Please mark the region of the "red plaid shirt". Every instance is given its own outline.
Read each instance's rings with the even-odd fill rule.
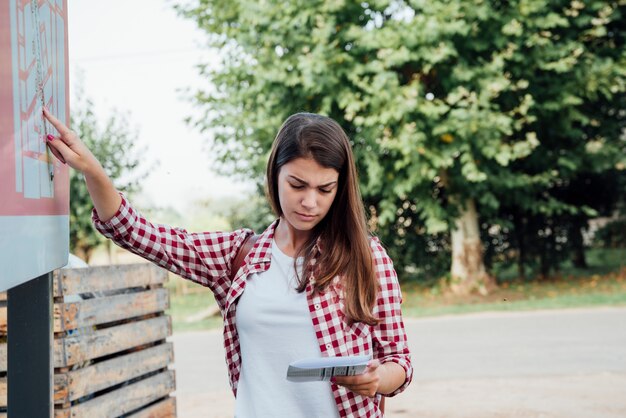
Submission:
[[[253,234],[250,229],[242,229],[232,232],[215,232],[189,233],[183,229],[150,223],[132,207],[122,195],[122,203],[116,214],[108,222],[102,222],[94,209],[92,219],[97,230],[120,246],[153,262],[166,269],[211,289],[222,313],[224,322],[223,336],[231,388],[235,396],[241,368],[241,359],[239,341],[235,320],[237,301],[245,289],[246,279],[250,274],[263,272],[269,268],[271,260],[271,247],[276,221],[262,233],[246,258],[243,266],[231,282],[230,271],[235,257],[247,236]],[[402,386],[388,396],[393,396],[403,391],[410,383],[413,372],[400,307],[402,298],[400,288],[392,262],[379,242],[377,238],[371,238],[371,247],[380,287],[373,313],[380,321],[378,325],[372,326],[359,322],[348,325],[343,314],[343,294],[339,277],[322,293],[313,292],[311,276],[306,291],[309,308],[322,356],[342,356],[370,354],[382,363],[394,362],[403,367],[406,373],[406,379]],[[341,417],[383,417],[377,405],[379,399],[358,395],[343,387],[332,384],[334,398]]]

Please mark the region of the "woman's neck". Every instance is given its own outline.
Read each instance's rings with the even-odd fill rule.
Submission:
[[[304,231],[293,228],[285,219],[281,217],[278,225],[276,228],[274,238],[278,246],[282,252],[291,257],[294,257],[310,236],[312,231]]]

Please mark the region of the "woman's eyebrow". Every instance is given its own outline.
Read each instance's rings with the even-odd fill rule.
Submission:
[[[305,185],[309,186],[309,183],[293,175],[291,175],[287,176]],[[338,182],[336,181],[332,181],[330,182],[322,185],[316,186],[318,187],[325,188],[323,187],[328,187]]]

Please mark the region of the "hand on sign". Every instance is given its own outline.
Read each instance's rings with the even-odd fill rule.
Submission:
[[[364,396],[371,397],[375,396],[378,390],[380,382],[380,376],[379,372],[380,362],[377,360],[371,360],[368,364],[364,372],[364,373],[354,376],[338,376],[333,378],[334,383],[345,387],[353,392]]]
[[[61,162],[66,163],[71,167],[85,174],[95,170],[102,170],[100,163],[89,150],[81,141],[78,136],[53,115],[44,107],[43,113],[44,117],[55,127],[59,134],[59,136],[48,135],[46,139],[51,151]]]
[[[81,141],[78,136],[48,111],[44,107],[43,116],[59,131],[59,136],[48,135],[47,142],[53,154],[60,160],[84,175],[88,191],[91,197],[98,215],[103,222],[110,219],[117,211],[121,203],[121,198],[114,185],[97,159]]]

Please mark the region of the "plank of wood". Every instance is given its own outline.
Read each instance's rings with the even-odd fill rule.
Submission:
[[[8,321],[7,314],[7,307],[6,302],[0,301],[0,335],[7,335],[7,325]]]
[[[160,288],[144,292],[140,292],[103,298],[88,299],[84,301],[73,303],[58,303],[54,305],[53,318],[54,332],[61,332],[81,327],[101,324],[167,310],[170,306],[168,289]],[[0,336],[7,336],[7,311],[6,306],[0,306]]]
[[[88,299],[73,303],[58,303],[54,305],[54,332],[60,332],[87,326],[97,325],[163,311],[169,308],[169,289],[159,288],[153,290],[143,291],[99,298]]]
[[[55,297],[85,293],[108,291],[116,290],[133,287],[144,287],[153,284],[164,284],[167,280],[167,271],[152,264],[148,263],[108,266],[96,266],[87,268],[67,269],[55,270],[53,275],[54,279],[54,284],[53,289]]]
[[[108,266],[98,266],[80,269],[69,269],[55,270],[53,274],[54,280],[54,297],[77,294],[117,290],[134,287],[152,287],[164,284],[168,280],[167,271],[151,264],[134,264],[132,265]],[[6,335],[7,319],[6,292],[0,292],[0,335]],[[55,332],[60,328],[55,323]]]
[[[177,418],[176,409],[176,402],[175,397],[169,397],[159,402],[128,416],[128,418]]]
[[[64,418],[68,417],[75,418],[81,417],[100,418],[116,417],[134,410],[168,395],[175,390],[175,375],[173,370],[169,370],[151,377],[120,388],[82,403],[76,404],[68,408],[59,409],[55,410],[55,418]]]
[[[171,319],[168,315],[157,317],[98,330],[86,335],[76,335],[54,340],[54,368],[66,367],[100,357],[129,349],[166,338],[172,334]]]
[[[166,343],[110,359],[87,367],[55,375],[55,386],[54,397],[55,403],[60,404],[73,401],[82,397],[113,386],[143,375],[166,367],[174,361],[173,343]]]
[[[100,363],[94,366],[76,370],[69,373],[54,374],[54,403],[62,405],[86,395],[115,385],[158,369],[163,368],[172,363],[173,355],[173,349],[171,343],[165,344]],[[0,407],[6,407],[8,402],[7,393],[7,377],[0,377]],[[144,352],[155,350],[158,352],[149,354]],[[129,366],[122,370],[120,366]],[[170,416],[158,414],[154,416]],[[141,360],[140,357],[149,357]]]
[[[6,372],[7,370],[7,344],[5,343],[1,343],[0,346],[0,372]]]
[[[81,335],[65,337],[54,341],[54,368],[66,367],[105,355],[124,350],[151,342],[166,338],[171,335],[171,319],[168,315],[98,330],[89,335]],[[0,343],[0,372],[7,372],[7,343]],[[95,347],[101,343],[103,347]]]
[[[70,399],[69,398],[69,373],[65,371],[70,369],[66,368],[62,368],[63,372],[55,372],[53,379],[53,402],[56,404],[60,404],[69,406]]]
[[[56,373],[54,377],[54,400],[55,404],[67,403],[89,394],[115,385],[150,372],[166,367],[173,362],[173,343],[167,343],[121,356],[84,368],[66,372]],[[0,407],[7,407],[7,377],[0,377]]]

